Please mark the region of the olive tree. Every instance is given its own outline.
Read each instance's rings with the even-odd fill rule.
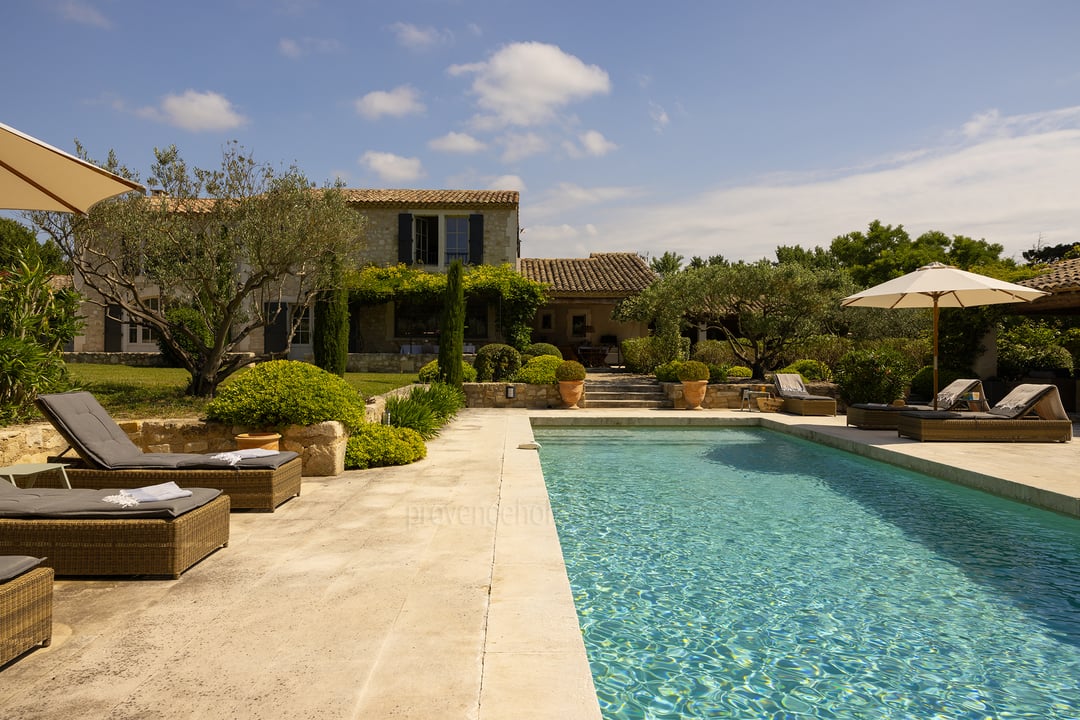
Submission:
[[[286,357],[289,348],[247,356],[241,353],[250,334],[275,322],[289,305],[290,339],[320,290],[331,287],[327,257],[355,265],[361,246],[362,216],[349,207],[339,185],[317,188],[294,166],[282,170],[259,162],[233,142],[225,147],[220,169],[189,168],[174,146],[156,151],[149,185],[163,189],[149,196],[133,193],[97,204],[85,218],[56,213],[32,213],[32,220],[56,241],[72,261],[77,277],[98,295],[91,300],[103,306],[119,306],[129,319],[152,327],[191,375],[189,394],[209,397],[226,377],[248,362]],[[209,333],[194,332],[185,324],[170,323],[165,312],[174,305],[187,305],[202,315]],[[111,155],[107,169],[133,178]]]

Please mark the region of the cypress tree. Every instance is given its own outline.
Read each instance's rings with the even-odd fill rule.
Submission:
[[[455,260],[448,269],[442,321],[440,328],[440,339],[438,363],[440,376],[445,383],[460,388],[464,380],[462,371],[465,316],[465,304],[463,282],[463,266],[460,260]]]
[[[332,275],[333,287],[320,291],[315,301],[315,314],[312,332],[312,349],[316,366],[339,376],[344,376],[346,370],[348,355],[349,316],[347,291],[341,287],[337,261],[335,259]]]

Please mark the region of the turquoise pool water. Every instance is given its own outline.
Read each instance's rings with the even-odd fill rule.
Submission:
[[[762,429],[536,428],[535,433],[601,706],[606,718],[803,718],[1075,719],[1080,717],[1080,522]]]

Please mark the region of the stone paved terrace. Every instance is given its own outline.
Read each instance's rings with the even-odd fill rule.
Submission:
[[[536,452],[518,447],[532,438],[530,422],[763,424],[918,469],[942,469],[954,479],[1025,497],[1080,516],[1080,441],[1064,444],[921,443],[897,439],[894,432],[847,429],[843,417],[815,418],[733,411],[617,410],[542,411],[467,409],[429,445],[429,456],[418,464],[304,480],[303,494],[272,513],[233,513],[231,543],[175,580],[62,579],[56,582],[53,645],[30,653],[0,671],[0,716],[7,718],[388,718],[596,720],[599,714]]]

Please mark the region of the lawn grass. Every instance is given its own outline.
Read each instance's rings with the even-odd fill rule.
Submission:
[[[109,413],[117,418],[170,417],[174,418],[197,417],[203,414],[208,399],[188,397],[184,392],[190,377],[186,370],[174,368],[137,367],[104,364],[74,363],[66,365],[69,373],[79,387],[92,393]],[[375,373],[346,373],[345,380],[366,398],[417,382],[417,374]],[[235,377],[245,371],[241,369],[231,377]]]

